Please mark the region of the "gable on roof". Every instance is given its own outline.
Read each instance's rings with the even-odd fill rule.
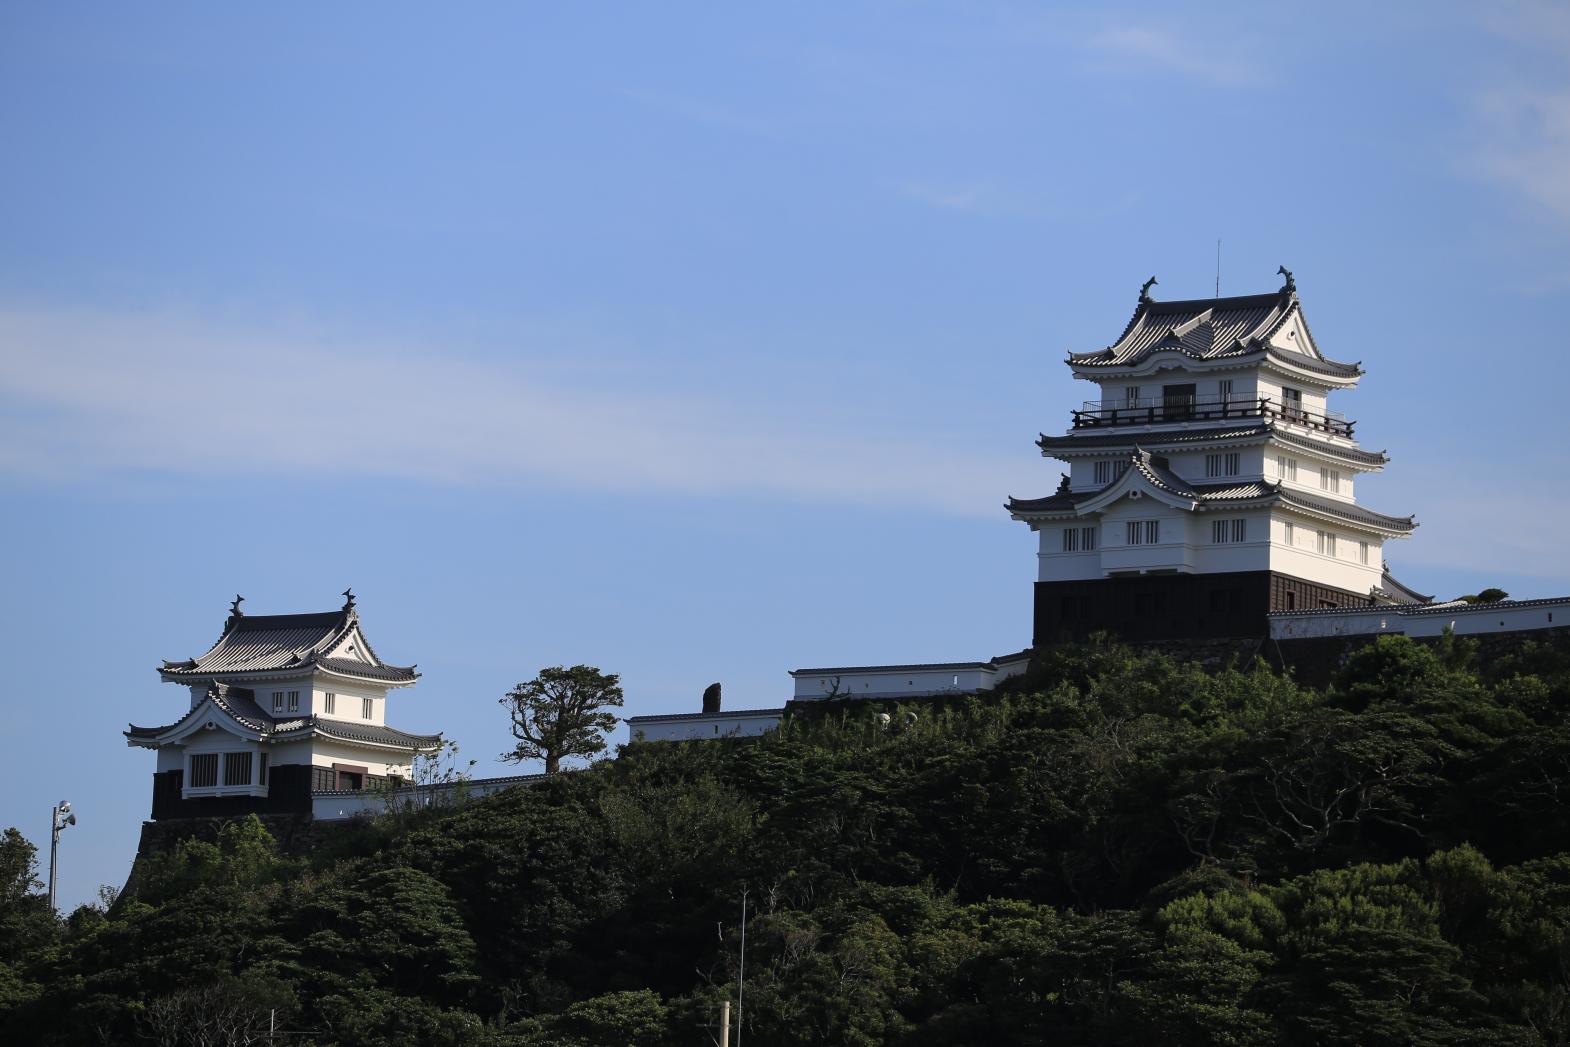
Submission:
[[[1078,503],[1075,508],[1081,514],[1102,510],[1129,496],[1148,496],[1173,508],[1192,512],[1203,498],[1195,488],[1172,472],[1165,457],[1154,455],[1137,446],[1128,458],[1129,467],[1111,483]]]
[[[1226,361],[1273,353],[1284,362],[1339,379],[1355,378],[1361,372],[1359,366],[1327,359],[1314,342],[1295,291],[1289,285],[1272,294],[1161,302],[1143,296],[1119,339],[1103,350],[1068,354],[1068,363],[1078,372],[1139,367],[1157,354],[1172,353],[1197,361]]]
[[[159,670],[165,680],[196,680],[252,674],[309,673],[319,670],[395,686],[413,683],[418,675],[414,666],[392,666],[381,661],[364,636],[352,600],[337,612],[259,616],[242,614],[236,604],[218,641],[201,657],[179,661],[164,661]]]

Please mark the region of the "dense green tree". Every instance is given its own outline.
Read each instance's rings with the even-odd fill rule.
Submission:
[[[607,709],[622,707],[623,695],[617,674],[603,674],[596,668],[582,664],[569,667],[556,666],[543,669],[534,679],[518,684],[499,701],[507,708],[516,745],[512,751],[502,754],[503,759],[518,762],[542,758],[547,774],[558,773],[563,758],[592,756],[605,750],[604,734],[614,729],[618,718]]]
[[[139,865],[124,899],[56,920],[41,903],[31,847],[13,831],[0,845],[0,1001],[0,1041],[43,1044],[180,1042],[174,1029],[248,1029],[276,1011],[305,1042],[346,1047],[394,1042],[519,1047],[694,1043],[709,1033],[740,978],[740,898],[749,894],[744,1041],[751,1047],[806,1044],[1549,1044],[1570,1046],[1570,644],[1552,638],[1481,657],[1472,643],[1382,638],[1351,655],[1322,694],[1256,663],[1211,670],[1104,642],[1045,651],[1031,674],[994,694],[889,704],[822,701],[765,737],[718,744],[630,744],[613,760],[442,810],[338,828],[306,858],[287,858],[255,817],[207,827]]]

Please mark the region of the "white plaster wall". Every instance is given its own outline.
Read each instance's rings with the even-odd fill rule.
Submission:
[[[820,699],[827,696],[839,679],[839,697],[874,698],[896,698],[904,696],[927,696],[951,692],[963,692],[989,689],[993,686],[995,671],[987,669],[887,671],[879,667],[869,667],[867,671],[798,676],[794,678],[794,697],[798,699]]]
[[[271,744],[267,747],[270,753],[269,760],[270,766],[308,764],[312,762],[311,742],[306,741],[297,741],[278,744]]]
[[[311,700],[311,712],[321,717],[360,723],[386,724],[386,698],[390,692],[387,688],[322,678],[314,679]],[[372,698],[372,718],[366,721],[361,714],[363,698]],[[326,710],[326,693],[337,695],[335,703],[336,711],[330,714]]]
[[[1325,414],[1327,410],[1327,396],[1329,391],[1327,387],[1304,382],[1284,381],[1278,377],[1265,373],[1260,373],[1258,380],[1259,395],[1270,398],[1272,406],[1279,407],[1285,403],[1281,386],[1286,385],[1300,390],[1302,394],[1302,408],[1306,411],[1317,414]]]
[[[1380,583],[1382,576],[1382,555],[1381,542],[1378,537],[1340,529],[1303,518],[1295,518],[1295,543],[1289,547],[1286,537],[1287,518],[1278,516],[1272,523],[1272,541],[1269,566],[1272,570],[1361,594]],[[1317,552],[1317,533],[1321,528],[1337,535],[1337,553],[1335,557]],[[1365,566],[1358,561],[1358,541],[1369,541],[1369,563]]]
[[[1188,536],[1186,514],[1147,496],[1139,499],[1121,498],[1102,513],[1101,542],[1101,563],[1104,572],[1177,569],[1184,572],[1193,570],[1192,549]],[[1161,541],[1153,545],[1126,545],[1126,525],[1128,521],[1156,519],[1161,521]]]
[[[254,694],[256,703],[264,713],[285,717],[310,715],[312,705],[312,684],[310,676],[295,679],[259,681],[249,685]],[[288,707],[288,695],[289,691],[298,691],[300,696],[299,709],[292,712]],[[275,712],[273,702],[273,694],[279,692],[284,693],[284,703],[282,712]],[[243,682],[239,686],[247,686]]]
[[[739,717],[722,713],[714,715],[687,719],[653,720],[629,725],[629,741],[675,741],[757,736],[776,728],[784,711],[780,710],[772,715]]]
[[[1250,512],[1196,513],[1189,519],[1190,539],[1193,544],[1193,562],[1197,571],[1207,573],[1268,570],[1270,564],[1271,536],[1271,522],[1268,510],[1257,510]],[[1239,543],[1213,543],[1213,524],[1217,519],[1229,521],[1236,519],[1246,520],[1247,541]]]
[[[396,774],[407,777],[410,772],[410,761],[407,755],[390,750],[362,748],[318,737],[311,744],[310,762],[317,767],[330,767],[334,762],[367,767],[367,773],[375,775]]]
[[[1093,579],[1101,576],[1101,569],[1099,524],[1094,516],[1069,522],[1044,522],[1039,527],[1038,581],[1049,581]],[[1088,552],[1082,550],[1070,553],[1062,552],[1062,532],[1069,527],[1077,531],[1086,527],[1098,528],[1098,549]]]
[[[184,769],[184,748],[177,745],[164,745],[156,750],[157,761],[156,769],[159,773],[164,772]]]
[[[1142,400],[1162,397],[1164,385],[1193,383],[1196,387],[1196,395],[1202,398],[1219,398],[1222,380],[1230,379],[1233,383],[1232,395],[1234,399],[1251,399],[1257,396],[1258,380],[1256,368],[1229,372],[1188,373],[1179,367],[1160,370],[1139,379],[1114,379],[1098,382],[1099,398],[1103,403],[1108,401],[1125,402],[1129,387],[1137,387]]]
[[[1416,637],[1440,636],[1447,626],[1462,635],[1558,628],[1570,625],[1570,603],[1546,606],[1466,605],[1415,614],[1402,614],[1390,607],[1303,615],[1277,614],[1270,617],[1271,636],[1280,639],[1395,633]]]

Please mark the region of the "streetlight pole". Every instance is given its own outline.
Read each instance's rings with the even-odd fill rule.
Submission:
[[[51,915],[55,913],[57,851],[61,831],[65,828],[76,824],[76,816],[71,810],[70,801],[63,800],[51,810],[51,842],[48,898]]]

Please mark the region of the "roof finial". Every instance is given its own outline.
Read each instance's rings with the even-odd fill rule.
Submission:
[[[243,617],[244,613],[240,608],[240,604],[244,601],[244,597],[236,593],[230,609],[231,617]]]
[[[1154,275],[1142,284],[1139,299],[1140,303],[1148,303],[1152,301],[1149,292],[1151,287],[1157,284],[1157,280]]]
[[[1291,270],[1289,270],[1283,265],[1278,268],[1278,274],[1285,276],[1284,286],[1280,289],[1284,293],[1296,293],[1295,281]]]
[[[346,596],[346,602],[343,607],[343,610],[347,611],[355,608],[355,598],[352,592],[352,587],[343,591],[342,595]]]

